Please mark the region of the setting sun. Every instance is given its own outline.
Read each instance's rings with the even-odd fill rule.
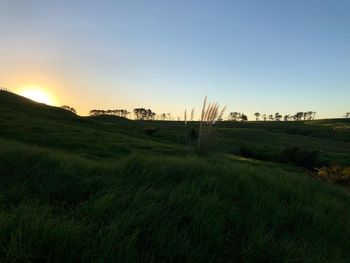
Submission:
[[[49,105],[54,105],[54,99],[45,91],[43,91],[43,89],[36,87],[25,87],[27,88],[23,88],[19,93],[21,95],[25,97],[40,103],[43,103]]]

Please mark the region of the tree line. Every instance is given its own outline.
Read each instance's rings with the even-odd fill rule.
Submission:
[[[282,121],[280,120],[289,121],[307,121],[314,120],[316,115],[316,111],[308,111],[306,112],[298,112],[294,114],[289,114],[282,116],[278,111],[274,114],[261,114],[258,112],[254,113],[255,119],[257,121]],[[174,120],[170,113],[163,113],[158,115],[150,109],[142,108],[135,108],[133,111],[135,120]],[[124,109],[106,110],[98,110],[94,109],[89,112],[89,116],[112,115],[125,118],[129,118],[132,113]],[[248,121],[248,118],[246,114],[238,112],[230,112],[227,119],[229,121]],[[61,107],[72,112],[76,114],[76,110],[72,107],[65,105]],[[350,112],[346,112],[344,116],[346,119],[350,119]],[[221,119],[217,121],[224,121]],[[180,120],[180,117],[177,118]]]
[[[247,115],[243,114],[245,113],[235,112],[230,112],[228,118],[229,121],[248,121],[248,119]]]
[[[89,115],[92,116],[110,115],[126,118],[130,115],[130,112],[126,111],[128,110],[122,109],[106,110],[102,110],[92,109],[94,110],[90,110]]]
[[[269,120],[270,121],[281,121],[282,119],[285,121],[300,121],[305,120],[303,121],[310,120],[314,120],[315,118],[316,112],[312,111],[309,111],[305,112],[298,112],[294,114],[288,114],[283,116],[279,113],[277,112],[274,114],[266,115],[268,114],[261,114],[258,112],[254,113],[255,117],[256,117],[256,121],[261,121],[259,120],[265,121]]]

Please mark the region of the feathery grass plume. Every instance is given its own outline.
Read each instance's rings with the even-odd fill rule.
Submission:
[[[226,109],[226,106],[221,109],[221,112],[220,109],[220,105],[217,103],[209,103],[207,106],[207,96],[206,96],[203,103],[203,106],[201,114],[199,134],[198,141],[198,149],[199,153],[203,153],[207,152],[208,149],[213,140],[213,134],[215,127],[215,123],[219,120],[221,120],[224,113]]]
[[[194,119],[195,108],[192,108],[191,112],[191,116],[190,121],[192,122]]]
[[[184,120],[185,128],[184,126],[185,132],[185,144],[187,145],[189,141],[188,141],[187,126],[187,109],[185,109],[184,114]]]

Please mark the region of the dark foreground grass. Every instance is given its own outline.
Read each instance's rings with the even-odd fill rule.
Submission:
[[[243,162],[216,157],[202,158],[191,156],[175,157],[131,155],[113,162],[93,161],[71,154],[38,148],[0,139],[0,258],[6,262],[191,262],[348,262],[350,255],[350,200],[345,190],[317,182],[290,167],[287,171],[280,165],[272,166],[268,164]]]
[[[350,122],[345,120],[329,120],[300,123],[285,122],[219,123],[211,154],[205,157],[195,156],[193,148],[185,145],[186,137],[183,122],[138,122],[107,116],[94,118],[77,116],[62,109],[39,104],[10,93],[0,91],[0,262],[350,262],[350,197],[347,189],[325,184],[305,175],[297,162],[277,163],[275,159],[287,149],[304,148],[294,154],[317,151],[321,161],[344,166],[350,165]],[[238,156],[243,148],[255,159],[249,159]],[[144,131],[148,127],[158,130],[153,136],[147,136]],[[191,128],[198,129],[198,123],[191,123]]]

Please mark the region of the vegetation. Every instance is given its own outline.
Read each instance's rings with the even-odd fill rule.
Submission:
[[[350,121],[346,119],[318,120],[291,122],[217,122],[220,112],[217,105],[205,105],[202,122],[191,121],[188,130],[200,131],[209,127],[204,125],[216,123],[215,136],[210,137],[213,154],[201,156],[189,151],[184,139],[184,122],[133,121],[108,115],[81,117],[62,109],[43,105],[4,91],[0,91],[0,208],[0,257],[2,262],[287,262],[291,261],[310,262],[347,262],[350,257],[350,201],[347,180],[350,163]],[[148,126],[158,130],[151,136],[144,133]],[[244,148],[251,153],[250,157],[241,153]],[[216,114],[209,114],[209,108],[216,109]],[[198,141],[194,133],[193,140]]]
[[[319,169],[317,169],[317,173],[316,176],[321,179],[332,183],[344,185],[350,185],[350,167],[342,167],[338,165],[332,165],[334,166],[327,167],[323,167]]]
[[[93,109],[95,110],[91,110],[89,113],[90,116],[95,116],[108,115],[119,116],[117,117],[127,118],[129,115],[131,113],[124,109],[106,110],[99,110]]]
[[[136,108],[133,110],[135,117],[135,119],[138,120],[153,120],[155,118],[156,114],[150,109],[140,108]]]
[[[228,120],[233,121],[247,121],[248,119],[248,118],[244,113],[236,112],[231,112],[228,117]],[[258,121],[258,116],[257,119]]]
[[[77,111],[72,107],[65,105],[63,105],[62,108],[75,114],[77,114]]]
[[[316,112],[312,111],[307,111],[309,112],[299,112],[293,115],[288,114],[283,116],[280,113],[270,114],[267,119],[267,114],[261,114],[258,112],[254,113],[255,117],[256,117],[256,121],[260,121],[260,117],[262,117],[262,120],[265,121],[268,119],[272,121],[279,121],[283,118],[284,121],[300,121],[305,120],[303,121],[309,120],[307,121],[314,120],[315,118]],[[241,119],[242,121],[241,114],[237,112],[231,112],[229,116],[229,120],[237,121]]]
[[[149,126],[144,128],[144,133],[150,136],[153,136],[159,129],[160,128],[150,127]]]
[[[218,103],[209,103],[207,106],[207,97],[205,97],[203,104],[201,115],[201,117],[199,126],[198,145],[198,149],[199,153],[203,154],[207,152],[210,146],[210,145],[213,141],[213,133],[215,126],[216,122],[221,119],[223,115],[226,108],[225,106],[220,112],[220,107]],[[185,112],[185,123],[186,121],[186,110]]]

